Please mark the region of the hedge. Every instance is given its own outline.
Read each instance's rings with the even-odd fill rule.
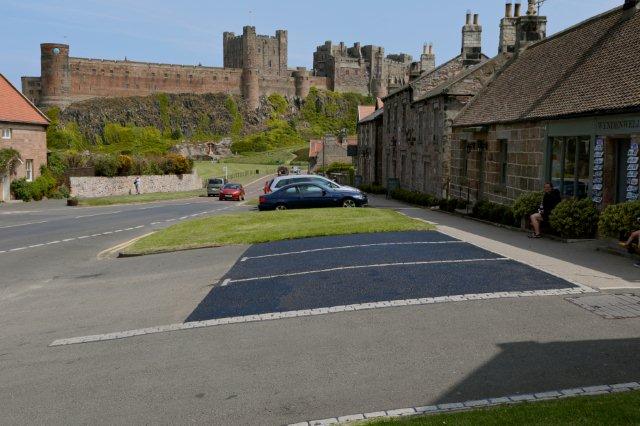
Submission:
[[[576,239],[585,238],[592,238],[596,233],[598,221],[599,213],[593,202],[589,199],[578,199],[572,198],[564,200],[556,206],[551,213],[549,221],[552,228],[559,233],[562,238],[572,238]]]
[[[386,187],[385,189],[382,185],[364,184],[359,186],[359,189],[364,192],[372,194],[386,194]]]
[[[398,200],[407,202],[412,204],[430,207],[435,206],[439,204],[439,200],[435,197],[431,195],[415,191],[411,191],[403,189],[397,189],[391,192],[391,197]]]
[[[487,201],[481,200],[474,205],[472,211],[472,217],[509,226],[519,226],[519,220],[517,221],[513,211],[512,207]]]
[[[96,176],[112,177],[117,176],[146,175],[190,174],[193,169],[193,160],[177,154],[169,154],[165,156],[149,157],[133,157],[126,155],[101,155],[95,156],[92,160]]]
[[[598,227],[600,235],[625,240],[631,232],[640,229],[640,221],[637,219],[640,218],[640,200],[636,201],[631,201],[606,207],[600,216]]]
[[[56,179],[50,175],[42,175],[30,183],[24,178],[18,179],[11,182],[10,190],[14,195],[15,198],[26,202],[33,200],[37,201],[41,200],[45,197],[50,198],[58,198],[58,192],[56,189]]]
[[[542,202],[543,198],[543,192],[528,192],[520,195],[515,201],[512,207],[514,216],[515,216],[516,220],[522,219],[523,217],[527,218],[538,211]]]

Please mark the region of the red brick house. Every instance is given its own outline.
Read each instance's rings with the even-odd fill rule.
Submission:
[[[13,179],[25,178],[30,181],[37,178],[40,173],[40,167],[47,164],[46,130],[50,120],[13,86],[4,76],[0,73],[0,150],[10,148],[17,150],[20,154],[20,159],[14,175],[0,169],[0,201],[7,201],[10,197],[10,184]]]

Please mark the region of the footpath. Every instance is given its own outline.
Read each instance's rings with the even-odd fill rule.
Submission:
[[[631,259],[596,250],[604,244],[599,241],[589,241],[574,243],[565,243],[549,239],[529,239],[525,233],[490,225],[447,213],[414,206],[394,200],[387,199],[383,196],[369,195],[371,207],[395,209],[411,217],[427,221],[436,225],[439,231],[451,236],[555,275],[573,283],[590,287],[602,291],[624,291],[640,293],[640,270],[634,267]]]

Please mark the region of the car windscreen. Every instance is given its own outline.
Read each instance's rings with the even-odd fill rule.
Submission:
[[[241,185],[237,184],[227,184],[222,188],[225,189],[240,189],[241,187]]]
[[[222,179],[209,179],[209,182],[207,182],[211,185],[219,185],[223,183]]]

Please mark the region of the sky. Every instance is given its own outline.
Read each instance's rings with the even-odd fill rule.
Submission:
[[[483,27],[483,52],[491,57],[497,52],[500,18],[504,16],[504,0],[406,0],[402,1],[360,0],[324,0],[313,2],[298,0],[207,0],[0,0],[3,12],[0,37],[3,42],[3,53],[0,60],[0,71],[20,89],[20,76],[40,76],[40,42],[57,42],[70,44],[71,56],[107,59],[125,59],[150,62],[214,66],[222,66],[222,32],[229,31],[240,34],[244,25],[254,25],[259,34],[274,35],[277,29],[287,29],[289,36],[289,67],[305,66],[311,69],[314,49],[328,40],[338,43],[343,40],[349,47],[355,42],[384,46],[386,54],[404,52],[418,59],[424,43],[433,43],[438,65],[460,53],[461,31],[467,9],[478,13]],[[625,0],[546,0],[540,13],[548,17],[548,35],[553,34],[592,16],[623,4]]]

